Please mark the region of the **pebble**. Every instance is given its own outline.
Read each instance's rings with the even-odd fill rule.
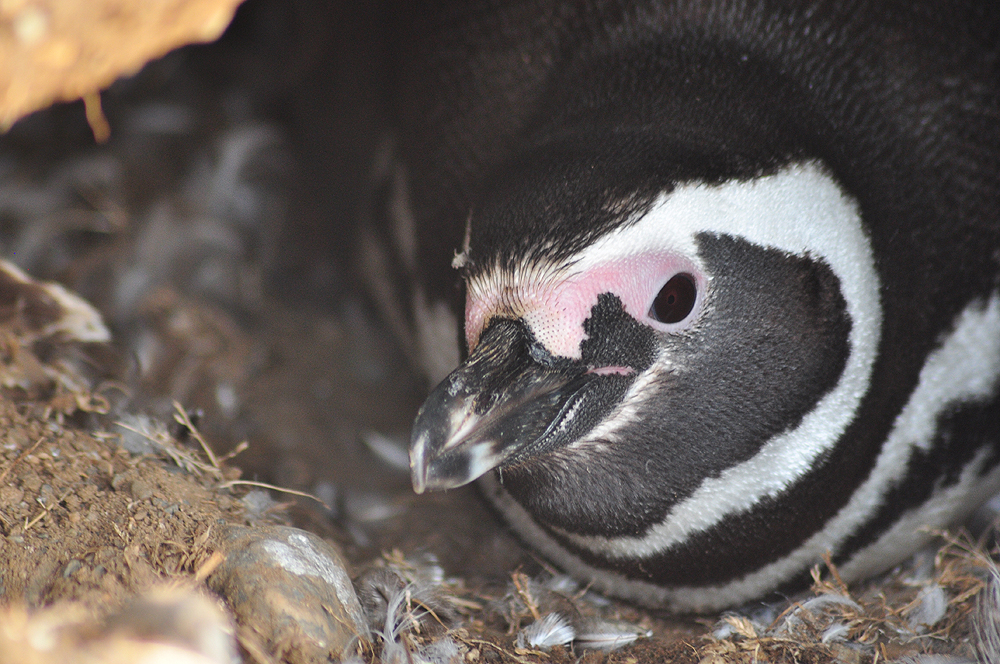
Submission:
[[[70,577],[83,566],[81,561],[75,559],[68,562],[63,572],[63,577],[68,578]]]
[[[141,501],[150,498],[154,493],[154,488],[150,483],[140,479],[136,479],[131,482],[130,487],[130,491],[133,497],[137,501]]]
[[[239,624],[255,631],[273,652],[280,648],[289,664],[333,660],[353,654],[358,638],[367,639],[368,631],[359,602],[341,555],[335,546],[308,532],[295,528],[279,526],[231,526],[222,532],[223,549],[226,559],[208,580],[212,588],[226,599]]]

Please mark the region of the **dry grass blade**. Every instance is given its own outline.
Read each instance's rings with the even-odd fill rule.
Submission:
[[[219,463],[223,463],[233,458],[249,448],[249,444],[247,441],[243,441],[238,444],[230,451],[224,455],[218,458]]]
[[[176,442],[165,430],[159,431],[147,431],[134,427],[127,423],[118,420],[115,425],[141,436],[151,442],[156,450],[165,454],[178,466],[196,476],[206,474],[219,478],[223,475],[219,466],[207,464],[200,460],[193,454],[177,446]]]
[[[232,480],[218,485],[218,488],[224,489],[236,486],[252,486],[257,487],[306,498],[313,500],[322,505],[326,510],[331,510],[331,507],[318,497],[309,493],[257,481],[245,480]]]
[[[220,464],[218,459],[211,448],[206,442],[203,437],[191,421],[187,413],[178,401],[172,401],[175,410],[174,419],[180,424],[186,427],[192,437],[197,441],[208,458],[212,466],[217,470],[221,470]]]

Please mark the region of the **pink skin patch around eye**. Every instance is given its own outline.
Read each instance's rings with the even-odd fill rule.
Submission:
[[[524,271],[516,275],[495,275],[487,281],[469,283],[465,321],[466,336],[470,351],[474,348],[485,325],[495,316],[522,318],[542,345],[553,355],[578,359],[582,356],[580,345],[586,337],[583,326],[601,293],[613,293],[619,297],[628,313],[642,323],[664,332],[678,331],[686,328],[695,317],[703,302],[706,280],[702,272],[688,258],[665,252],[656,252],[626,257],[598,265],[581,272],[573,272],[571,268],[561,273]],[[689,274],[694,278],[698,296],[692,313],[679,323],[666,324],[650,319],[648,313],[654,299],[662,287],[670,278],[679,273]],[[590,370],[595,373],[629,373],[629,367],[600,367]]]

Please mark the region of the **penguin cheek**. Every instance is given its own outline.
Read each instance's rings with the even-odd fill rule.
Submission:
[[[586,337],[583,325],[596,296],[565,284],[529,284],[510,287],[484,297],[466,297],[465,332],[469,353],[474,351],[484,330],[494,318],[519,319],[526,325],[535,341],[552,356],[576,359],[580,359],[580,346]]]

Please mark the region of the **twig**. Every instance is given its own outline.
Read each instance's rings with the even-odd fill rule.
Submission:
[[[447,629],[447,626],[431,607],[421,600],[416,598],[411,598],[412,603],[421,608],[428,614],[432,616],[441,626]]]
[[[524,602],[535,621],[537,621],[541,619],[536,603],[530,592],[529,581],[527,576],[521,572],[514,572],[511,576],[514,585],[519,595]]]
[[[56,506],[60,504],[73,490],[69,489],[59,498],[52,502],[52,504],[47,506],[39,499],[37,499],[42,506],[43,510],[33,519],[25,524],[24,531],[26,531],[42,520]]]
[[[195,574],[195,579],[197,583],[203,581],[214,572],[217,567],[224,561],[226,556],[219,551],[215,551],[211,555],[198,569]]]
[[[122,540],[127,547],[130,543],[124,532],[119,528],[119,527],[116,523],[112,522],[111,524],[116,533]]]
[[[833,564],[831,552],[827,551],[821,556],[824,562],[831,574],[836,584],[844,596],[850,597],[848,587],[841,577],[839,571],[834,563]]]
[[[516,654],[512,655],[511,652],[498,645],[491,642],[479,639],[458,639],[468,644],[484,645],[489,646],[503,655],[523,664],[531,664],[530,661],[517,656]]]
[[[22,461],[25,457],[33,452],[41,443],[46,438],[41,437],[29,448],[21,452],[11,465],[0,474],[0,483],[2,483],[17,464]]]

